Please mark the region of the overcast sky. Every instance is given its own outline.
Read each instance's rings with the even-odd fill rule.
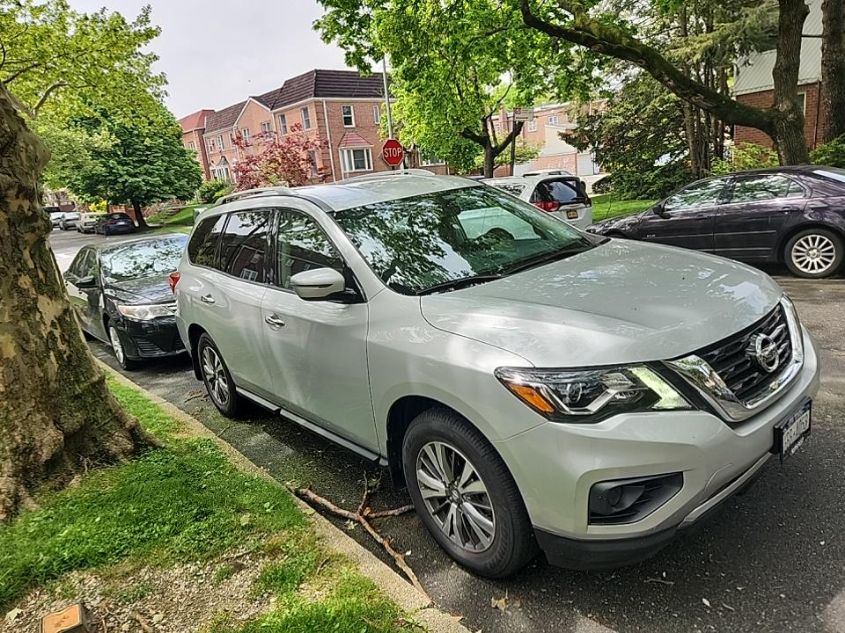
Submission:
[[[316,0],[107,0],[70,0],[71,7],[88,13],[104,6],[120,12],[130,19],[135,17],[144,5],[151,4],[153,21],[163,31],[151,46],[160,58],[156,69],[166,74],[168,81],[167,105],[178,118],[202,108],[220,109],[251,95],[259,94],[280,86],[283,80],[314,68],[344,68],[343,53],[336,46],[324,44],[312,27],[313,21],[322,14]]]

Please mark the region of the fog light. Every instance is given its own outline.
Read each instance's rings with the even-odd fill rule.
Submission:
[[[598,482],[591,487],[589,498],[589,524],[612,524],[631,523],[643,519],[672,498],[683,486],[683,473],[672,473],[646,477]]]

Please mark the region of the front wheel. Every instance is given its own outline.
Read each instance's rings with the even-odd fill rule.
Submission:
[[[480,576],[498,578],[512,575],[529,562],[537,552],[531,524],[515,482],[500,457],[483,435],[458,415],[444,409],[434,408],[421,413],[411,424],[403,442],[403,469],[409,492],[419,516],[439,545],[456,561]]]
[[[218,349],[209,335],[203,332],[196,346],[204,384],[213,403],[224,416],[231,418],[237,417],[240,406],[240,400],[230,373]]]
[[[823,278],[832,275],[841,267],[844,255],[842,239],[836,234],[828,230],[819,228],[812,228],[801,231],[792,237],[786,244],[784,254],[784,261],[791,272],[797,276],[807,278]]]
[[[109,337],[114,355],[120,366],[125,370],[130,371],[136,368],[137,366],[136,362],[126,356],[126,352],[121,339],[119,333],[113,325],[108,325],[108,331]]]

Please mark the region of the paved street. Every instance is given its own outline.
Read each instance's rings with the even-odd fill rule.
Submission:
[[[547,632],[601,631],[592,622],[620,632],[645,631],[655,633],[702,631],[845,632],[845,485],[842,478],[845,443],[842,421],[845,404],[845,324],[842,314],[845,295],[844,280],[810,281],[783,277],[780,270],[771,270],[797,303],[802,319],[820,344],[824,368],[822,390],[815,404],[813,434],[802,450],[782,466],[772,459],[759,480],[745,495],[728,500],[721,512],[677,541],[652,560],[633,567],[602,573],[570,572],[536,562],[514,579],[492,582],[470,576],[444,555],[413,514],[380,523],[398,550],[410,551],[408,559],[437,603],[446,611],[463,615],[468,628],[491,633],[518,631]],[[352,454],[280,418],[255,409],[248,419],[236,423],[218,416],[184,358],[152,364],[129,375],[132,380],[201,419],[211,429],[282,481],[295,480],[350,508],[359,502],[365,474],[376,477],[379,471]],[[54,231],[51,241],[60,267],[66,267],[83,243],[106,238]],[[409,502],[404,493],[392,491],[387,480],[373,502],[379,509]],[[115,367],[107,346],[92,342],[93,353]],[[491,608],[491,599],[508,595],[508,607],[504,612]],[[376,551],[359,528],[351,534]]]

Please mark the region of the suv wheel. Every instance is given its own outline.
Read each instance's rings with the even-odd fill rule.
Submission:
[[[825,229],[814,228],[801,231],[794,236],[786,243],[784,260],[790,271],[797,276],[808,278],[823,278],[831,275],[839,269],[843,260],[843,243],[841,238],[836,234]]]
[[[213,403],[224,416],[232,418],[236,416],[239,408],[239,398],[229,371],[219,351],[210,336],[204,333],[198,341],[197,350],[204,384]]]
[[[441,547],[460,564],[482,576],[495,578],[508,576],[519,570],[535,556],[536,548],[532,528],[516,485],[501,459],[490,444],[477,430],[451,411],[435,408],[421,413],[411,424],[403,442],[403,465],[405,478],[418,515]]]
[[[136,363],[131,359],[126,356],[125,350],[119,333],[113,325],[109,324],[108,327],[108,333],[114,355],[120,366],[125,370],[130,371],[136,368]]]

